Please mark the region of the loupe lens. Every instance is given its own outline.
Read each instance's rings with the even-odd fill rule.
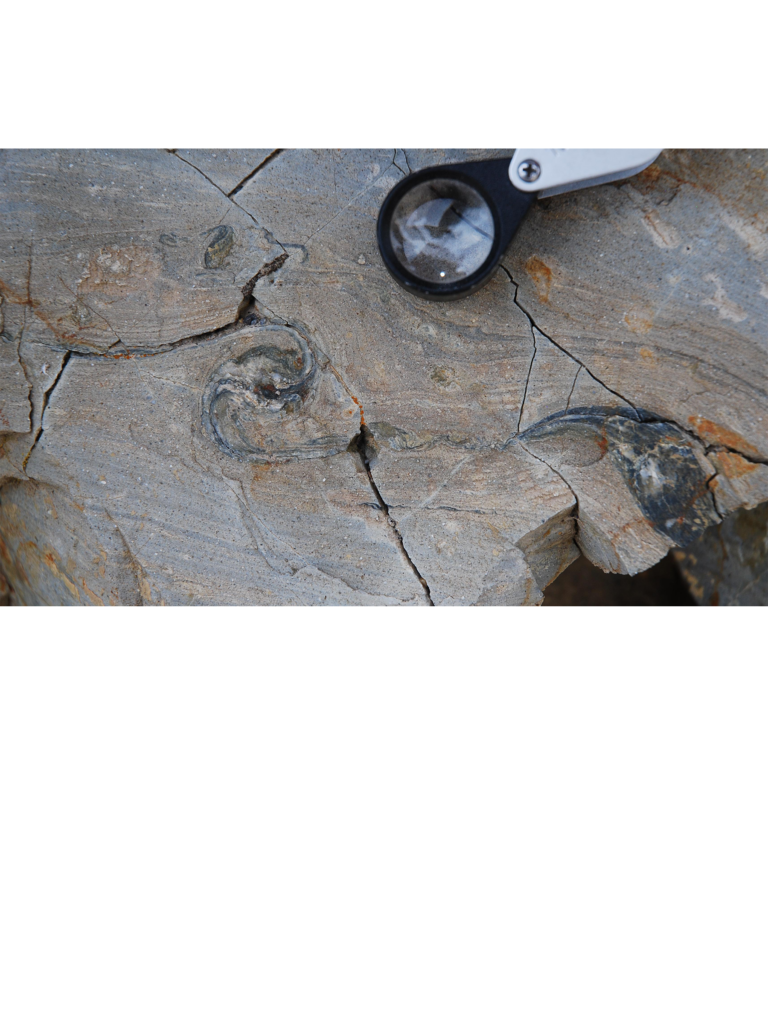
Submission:
[[[430,284],[448,284],[465,279],[481,267],[491,252],[494,242],[494,221],[490,207],[474,188],[456,179],[434,178],[415,185],[399,201],[392,214],[390,224],[390,242],[395,256],[406,272]]]

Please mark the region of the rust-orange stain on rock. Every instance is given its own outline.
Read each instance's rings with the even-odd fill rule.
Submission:
[[[637,177],[645,184],[652,185],[658,180],[662,173],[661,169],[654,163],[641,172]]]
[[[260,480],[268,474],[272,468],[273,464],[268,462],[256,463],[253,467],[253,482]]]
[[[718,453],[717,462],[723,475],[730,479],[736,479],[742,476],[755,472],[759,464],[749,462],[736,453],[728,451]],[[716,477],[711,483],[717,484]]]
[[[633,307],[624,316],[624,322],[630,331],[636,334],[645,334],[649,332],[653,326],[653,312],[643,308]],[[649,351],[646,349],[641,349],[641,355]]]
[[[94,605],[104,606],[103,600],[93,591],[87,585],[84,578],[81,579],[82,588]]]
[[[32,299],[27,292],[26,298],[19,293],[10,288],[4,280],[0,279],[0,294],[8,301],[12,304],[24,305],[32,309],[35,315],[48,327],[58,340],[63,341],[71,340],[74,341],[78,340],[78,336],[70,332],[63,332],[54,325],[42,309],[40,303]]]
[[[0,560],[7,568],[11,563],[11,555],[1,535],[0,537]]]
[[[360,401],[354,396],[350,395],[352,402],[359,408],[360,414],[360,418],[361,426],[366,426],[363,407]]]
[[[76,585],[71,579],[68,574],[59,567],[55,554],[50,551],[43,556],[42,560],[48,567],[56,578],[60,580],[69,591],[77,603],[81,603],[81,597]],[[23,566],[20,565],[20,559],[23,549],[29,547],[38,550],[34,542],[27,542],[19,546],[16,559],[17,567],[23,570]],[[32,562],[28,562],[31,568],[36,568]],[[27,584],[31,586],[29,579],[26,579]],[[39,551],[36,557],[39,559]]]
[[[548,304],[552,282],[552,270],[539,257],[534,255],[527,260],[525,266],[526,271],[533,281],[535,285],[539,300]]]
[[[692,428],[706,444],[721,446],[738,450],[750,455],[759,456],[758,450],[737,433],[723,426],[701,416],[689,416],[688,422]]]
[[[608,450],[608,440],[606,426],[606,421],[604,420],[600,428],[599,434],[596,439],[598,447],[601,453],[601,459],[605,456]]]

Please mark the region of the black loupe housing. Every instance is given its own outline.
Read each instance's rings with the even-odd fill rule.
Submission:
[[[498,159],[430,167],[411,174],[396,185],[386,197],[380,211],[377,226],[378,245],[385,264],[398,283],[411,292],[430,299],[445,300],[465,297],[481,287],[493,272],[535,197],[515,188],[509,177],[510,157]]]

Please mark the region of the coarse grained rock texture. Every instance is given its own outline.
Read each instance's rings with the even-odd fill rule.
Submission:
[[[535,202],[489,284],[471,297],[445,304],[415,298],[393,283],[378,255],[375,218],[389,189],[411,171],[433,164],[511,155],[513,150],[4,151],[0,161],[0,565],[20,604],[540,604],[545,587],[582,552],[605,572],[640,573],[674,548],[690,552],[768,497],[768,152],[667,151],[639,177]],[[739,591],[765,602],[759,585]],[[756,554],[750,572],[763,572]]]

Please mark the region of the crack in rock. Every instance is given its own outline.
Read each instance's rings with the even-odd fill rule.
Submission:
[[[533,350],[525,384],[517,426],[517,432],[519,435],[524,412],[527,395],[531,377],[536,359],[537,353],[537,346],[533,322],[531,319],[530,324],[531,333],[533,341]]]
[[[579,546],[589,559],[607,570],[634,573],[657,561],[671,546],[684,547],[720,518],[710,485],[717,473],[704,455],[700,442],[693,442],[674,422],[632,418],[610,409],[586,408],[548,417],[524,432],[517,443],[559,475],[578,499]]]
[[[515,290],[513,300],[515,304],[527,318],[533,332],[533,327],[557,348],[581,367],[595,381],[626,404],[637,416],[637,410],[634,404],[622,394],[611,388],[592,372],[586,364],[540,328],[531,315],[521,304],[518,300],[519,286],[506,266],[500,262],[499,267],[504,271]]]
[[[634,413],[638,420],[646,422],[671,423],[693,440],[705,446],[705,453],[713,449],[725,450],[741,455],[745,458],[749,458],[740,447],[732,446],[725,443],[706,446],[706,437],[671,418],[663,418],[645,409],[639,408],[621,393],[611,388],[592,372],[586,364],[540,328],[531,315],[518,301],[519,286],[506,266],[500,262],[499,267],[504,271],[515,290],[513,300],[515,304],[527,318],[532,328],[537,330],[557,348],[581,367],[576,375],[577,379],[582,369],[597,383],[625,403]],[[768,461],[753,457],[750,461],[768,465]],[[569,402],[576,384],[575,378],[568,401]]]
[[[104,352],[85,352],[69,347],[64,343],[60,346],[48,346],[55,349],[90,360],[149,358],[164,355],[185,346],[194,346],[225,338],[235,330],[258,321],[258,317],[253,292],[258,281],[278,271],[290,257],[290,253],[286,252],[280,254],[262,267],[242,288],[243,299],[239,303],[234,320],[228,323],[210,330],[162,344],[149,349],[139,346],[128,349],[119,338]],[[40,315],[33,309],[33,315]],[[38,344],[47,345],[43,340]]]
[[[275,149],[266,157],[237,185],[226,195],[231,199],[233,195],[237,194],[244,186],[250,182],[255,175],[284,151],[283,149]]]
[[[371,439],[371,435],[363,423],[360,432],[353,438],[348,450],[352,453],[358,455],[361,461],[379,508],[383,513],[388,524],[394,533],[398,546],[411,569],[422,587],[429,606],[434,606],[428,583],[418,569],[406,548],[401,534],[387,504],[374,480],[367,452],[367,444]]]
[[[166,150],[169,154],[174,156],[201,175],[207,181],[238,210],[247,215],[254,224],[265,232],[268,241],[279,246],[285,253],[285,248],[280,241],[275,238],[269,230],[259,223],[253,215],[246,209],[238,204],[232,197],[239,189],[239,185],[232,193],[228,194],[207,175],[195,165],[181,156],[174,150]],[[254,174],[261,168],[262,164],[252,173]]]
[[[27,465],[32,454],[44,430],[44,421],[45,413],[52,398],[54,392],[68,364],[73,353],[69,350],[64,357],[61,367],[52,384],[44,394],[43,399],[40,420],[33,442],[22,463],[22,468],[25,473]]]

